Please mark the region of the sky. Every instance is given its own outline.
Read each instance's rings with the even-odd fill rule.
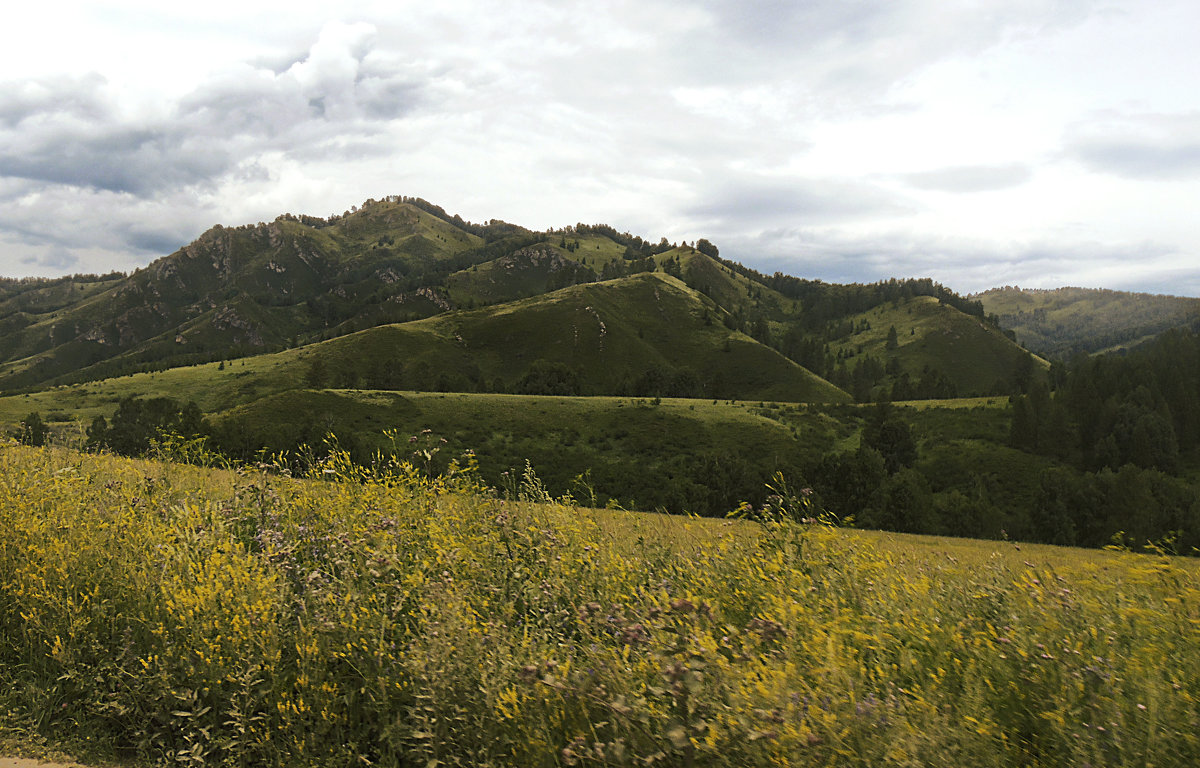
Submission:
[[[327,216],[388,195],[420,196],[472,221],[503,219],[535,230],[601,222],[654,241],[710,239],[725,256],[761,270],[841,283],[928,276],[964,294],[1004,285],[1045,288],[1069,285],[1200,296],[1200,2],[1139,0],[632,0],[492,0],[186,3],[136,1],[27,3],[8,9],[0,43],[0,276],[19,277],[134,270],[185,245],[211,226],[252,224],[288,213]]]

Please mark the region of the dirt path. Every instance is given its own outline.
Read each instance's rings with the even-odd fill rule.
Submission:
[[[16,758],[0,757],[0,768],[84,768],[78,763],[46,762],[34,759],[24,758]]]

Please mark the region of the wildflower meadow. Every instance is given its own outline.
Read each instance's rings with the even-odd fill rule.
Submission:
[[[812,521],[803,496],[779,487],[768,505],[737,520],[701,520],[579,507],[569,498],[552,500],[530,472],[504,497],[479,486],[468,458],[440,477],[401,461],[358,467],[336,451],[301,478],[266,465],[235,470],[5,445],[0,446],[0,721],[5,729],[41,734],[98,757],[133,764],[260,766],[1148,766],[1195,765],[1200,756],[1200,577],[1194,561],[1161,553],[1099,552],[859,533]]]

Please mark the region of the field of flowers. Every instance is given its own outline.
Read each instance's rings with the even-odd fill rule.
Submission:
[[[230,471],[0,445],[0,721],[126,761],[202,765],[485,765],[1142,766],[1196,765],[1200,749],[1200,581],[1194,561],[1161,556],[929,542],[846,532],[790,519],[804,504],[782,492],[759,522],[680,520],[617,512],[592,512],[546,498],[535,477],[523,478],[518,501],[482,493],[467,470],[430,482],[419,469],[397,464],[362,470],[336,454],[305,480],[262,469]]]

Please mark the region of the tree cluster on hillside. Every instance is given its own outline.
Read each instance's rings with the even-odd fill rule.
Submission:
[[[87,446],[92,449],[107,449],[119,454],[130,456],[142,456],[150,450],[154,442],[169,434],[191,439],[206,432],[202,414],[194,402],[183,404],[168,397],[144,398],[128,397],[121,400],[110,422],[102,416],[96,417],[87,431]]]
[[[810,325],[821,325],[850,315],[862,313],[888,302],[896,302],[921,296],[930,296],[968,315],[996,324],[995,320],[986,317],[982,302],[966,298],[929,278],[892,279],[866,284],[834,284],[791,276],[778,271],[769,276],[734,261],[720,260],[728,268],[789,298],[801,302],[801,314]]]
[[[1126,464],[1169,472],[1176,470],[1180,456],[1200,448],[1200,336],[1186,329],[1176,329],[1124,356],[1079,357],[1062,370],[1053,396],[1047,387],[1039,384],[1028,395],[1015,398],[1011,442],[1014,447],[1060,458],[1084,470],[1118,469]]]
[[[927,481],[914,467],[918,458],[918,448],[912,428],[888,402],[882,402],[873,407],[862,428],[859,447],[852,451],[827,454],[811,472],[820,505],[843,521],[853,521],[863,527],[914,533],[932,533],[942,528],[933,503],[933,494]]]
[[[836,352],[833,348],[851,336],[870,329],[869,321],[853,317],[889,303],[895,304],[925,295],[997,328],[996,319],[985,317],[982,303],[964,298],[930,279],[891,280],[870,284],[839,285],[792,277],[778,272],[771,277],[728,260],[717,261],[731,275],[738,274],[752,281],[747,300],[735,298],[724,319],[728,327],[742,331],[855,396],[857,402],[955,397],[967,394],[1009,394],[1022,389],[1015,375],[1003,378],[978,391],[962,392],[938,366],[926,363],[920,371],[903,372],[894,358],[898,345],[894,331],[886,348],[887,358],[883,360],[842,345]],[[687,278],[688,284],[722,304],[725,298],[712,289],[713,278],[694,268]],[[764,300],[764,289],[773,290],[792,302],[788,307]]]
[[[1142,341],[1176,327],[1188,327],[1200,333],[1200,300],[1194,298],[1072,287],[1049,290],[1025,289],[1006,286],[981,295],[996,307],[999,321],[1007,328],[1012,328],[1026,347],[1048,358],[1065,361],[1079,353],[1090,354]]]
[[[1033,513],[1034,534],[1039,540],[1065,544],[1101,546],[1118,530],[1140,542],[1174,536],[1179,547],[1200,547],[1200,491],[1178,473],[1193,462],[1200,448],[1200,337],[1187,329],[1175,329],[1129,354],[1077,358],[1050,380],[1056,391],[1037,383],[1027,395],[1015,397],[1009,440],[1014,448],[1056,459],[1059,465],[1043,474]]]

